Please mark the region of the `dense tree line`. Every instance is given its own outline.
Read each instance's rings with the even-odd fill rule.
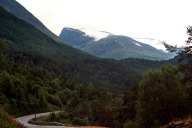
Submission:
[[[120,104],[123,104],[122,96],[117,96],[116,94],[110,93],[106,91],[101,91],[94,88],[90,82],[87,86],[77,83],[73,83],[67,80],[63,80],[59,78],[49,74],[46,70],[37,68],[31,68],[24,65],[15,64],[7,59],[4,53],[4,49],[5,45],[1,42],[7,42],[1,40],[0,59],[2,65],[0,65],[0,95],[0,102],[6,109],[9,113],[15,115],[19,116],[32,113],[53,110],[49,104],[57,106],[61,108],[65,108],[65,112],[67,113],[69,119],[74,122],[78,122],[78,120],[87,121],[86,124],[95,125],[112,126],[116,124],[115,119],[118,119],[118,114],[116,115],[112,114],[118,112]]]
[[[156,70],[154,71],[150,70],[146,73],[145,74],[143,79],[141,83],[140,84],[140,88],[138,104],[138,109],[136,122],[138,126],[136,127],[141,128],[148,128],[154,126],[163,125],[175,118],[183,118],[187,116],[191,111],[191,107],[189,106],[190,102],[189,95],[190,95],[188,91],[192,89],[191,88],[190,86],[186,84],[182,84],[182,76],[177,71],[179,70],[174,66],[169,65],[165,65],[160,69],[162,70]]]
[[[155,69],[159,69],[164,65],[166,64],[179,65],[187,62],[178,62],[177,58],[178,58],[177,56],[169,60],[165,60],[159,61],[157,60],[155,61],[143,59],[129,58],[125,58],[127,59],[120,60],[121,63],[127,66],[131,67],[135,70],[141,73],[144,73],[150,69],[155,70]]]
[[[47,56],[36,53],[18,52],[11,52],[9,51],[8,53],[10,60],[17,64],[21,64],[25,65],[29,67],[37,68],[41,68],[45,69],[53,75],[68,81],[80,83],[84,85],[88,85],[90,82],[96,88],[102,90],[106,90],[117,94],[121,94],[130,89],[134,80],[141,80],[142,75],[129,67],[125,65],[123,65],[117,61],[109,59],[86,59],[64,60],[56,58],[46,55]]]
[[[0,43],[1,47],[0,52],[0,59],[1,63],[0,68],[0,95],[0,102],[10,114],[19,115],[23,115],[36,112],[41,112],[51,110],[50,104],[57,106],[61,108],[65,108],[65,116],[63,117],[78,125],[96,125],[107,126],[117,128],[121,127],[128,128],[132,127],[135,128],[146,128],[163,125],[175,118],[182,118],[192,112],[192,110],[190,106],[192,94],[192,87],[187,83],[182,83],[183,78],[177,67],[170,65],[166,65],[161,68],[154,71],[150,70],[146,72],[141,82],[134,81],[132,90],[127,92],[123,95],[118,95],[110,92],[98,90],[93,87],[92,83],[88,83],[86,86],[77,82],[73,82],[57,77],[44,69],[35,67],[32,68],[25,65],[16,64],[12,61],[8,61],[3,51],[5,46],[4,43]],[[115,69],[109,69],[113,71]]]
[[[54,41],[38,31],[32,26],[6,12],[0,7],[0,38],[5,38],[12,41],[0,40],[0,102],[6,109],[9,113],[18,116],[38,112],[53,110],[52,106],[56,106],[60,108],[64,108],[66,115],[62,117],[71,120],[74,124],[87,125],[99,125],[117,128],[146,128],[157,127],[165,124],[175,118],[182,118],[192,113],[191,103],[192,97],[191,74],[191,46],[185,47],[179,54],[187,57],[188,64],[177,67],[170,65],[166,65],[161,68],[153,71],[151,70],[147,71],[139,84],[136,80],[141,80],[140,74],[131,69],[126,66],[126,61],[123,65],[118,62],[113,60],[99,59],[88,54],[77,51],[69,46],[65,46]],[[192,29],[189,26],[188,31],[190,37]],[[142,72],[146,71],[146,67],[141,67]],[[188,44],[191,44],[191,36],[188,40]],[[4,51],[6,44],[2,42],[6,42],[8,49]],[[182,74],[178,73],[182,70]],[[133,85],[132,89],[129,88]]]

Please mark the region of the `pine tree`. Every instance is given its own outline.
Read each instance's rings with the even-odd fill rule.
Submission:
[[[187,29],[187,33],[189,37],[188,38],[186,42],[186,45],[181,47],[174,46],[168,45],[166,45],[167,50],[169,50],[171,52],[177,52],[177,53],[179,56],[178,60],[180,61],[187,60],[187,63],[185,64],[180,65],[179,70],[180,71],[186,76],[184,77],[183,82],[185,82],[192,83],[192,26],[189,26]]]

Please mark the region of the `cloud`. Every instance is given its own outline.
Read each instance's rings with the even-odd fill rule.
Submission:
[[[127,0],[53,0],[17,0],[38,18],[51,30],[58,35],[63,27],[72,27],[79,28],[86,27],[95,28],[110,32],[116,34],[121,34],[129,36],[138,37],[147,37],[167,41],[171,43],[178,43],[183,42],[186,38],[186,27],[192,23],[192,19],[190,16],[191,7],[190,6],[192,2],[191,0]]]

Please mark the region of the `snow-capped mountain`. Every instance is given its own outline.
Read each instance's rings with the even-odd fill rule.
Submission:
[[[89,36],[94,38],[95,41],[97,41],[101,39],[105,38],[109,36],[110,36],[114,35],[110,33],[105,31],[101,31],[96,29],[86,28],[79,28],[81,29],[77,29],[85,33],[85,35]],[[148,38],[132,38],[135,40],[142,43],[147,44],[159,50],[163,50],[164,52],[168,52],[165,47],[165,46],[163,45],[167,43],[164,41],[162,41],[154,39]],[[137,42],[136,45],[140,46]]]
[[[64,28],[61,33],[59,37],[61,38],[69,44],[76,48],[93,54],[101,57],[104,58],[122,59],[127,58],[141,58],[153,60],[166,60],[172,58],[171,54],[167,52],[165,52],[166,50],[163,44],[166,42],[157,41],[150,39],[140,40],[142,39],[135,39],[125,36],[118,35],[114,35],[108,32],[86,29],[82,29]]]

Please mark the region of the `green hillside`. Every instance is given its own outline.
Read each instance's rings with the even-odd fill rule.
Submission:
[[[54,57],[65,59],[80,58],[93,58],[93,56],[84,52],[82,52],[73,48],[68,45],[60,43],[55,42],[54,40],[41,32],[31,25],[22,20],[19,19],[11,14],[7,12],[1,7],[0,10],[0,38],[4,38],[9,40],[11,41],[8,45],[9,49],[15,51],[22,51],[35,53],[39,53],[43,55],[48,55]]]
[[[123,95],[118,96],[113,93],[109,92],[105,90],[102,91],[93,87],[91,83],[87,86],[77,83],[73,83],[69,81],[51,75],[50,73],[43,69],[26,67],[25,65],[20,65],[12,63],[7,59],[3,51],[5,47],[4,42],[6,41],[0,40],[0,102],[8,113],[15,116],[19,116],[28,115],[32,113],[38,113],[50,111],[60,108],[59,110],[63,110],[65,107],[65,113],[59,114],[61,119],[60,121],[71,122],[75,125],[84,125],[113,126],[123,121],[119,122],[117,118],[120,114],[112,114],[115,113],[122,113],[120,109],[122,105],[122,100]],[[0,122],[1,126],[10,127],[16,127],[16,125],[8,125],[12,123],[9,119],[5,124],[2,120],[8,120],[3,113],[2,115],[0,110]],[[105,120],[106,116],[105,112],[107,111],[109,114],[107,123]],[[59,121],[57,117],[52,119],[55,121]],[[115,75],[119,73],[113,74]]]
[[[132,86],[132,81],[135,80],[141,79],[141,75],[135,71],[126,66],[121,65],[119,62],[112,60],[108,60],[100,59],[94,56],[71,47],[71,46],[64,44],[55,42],[55,41],[46,35],[41,32],[31,25],[7,12],[2,8],[0,8],[0,38],[9,40],[7,44],[7,51],[11,60],[14,62],[36,68],[42,68],[47,70],[53,74],[58,76],[63,79],[68,80],[72,82],[77,82],[86,85],[90,83],[95,87],[104,90],[104,89],[109,90],[116,93],[120,93],[124,92]]]
[[[39,30],[41,31],[56,41],[60,42],[65,43],[65,42],[53,33],[45,26],[44,26],[42,22],[40,21],[32,14],[19,3],[15,0],[0,0],[0,6],[1,6],[9,12],[13,14],[19,18],[22,19],[27,22],[31,24]]]
[[[178,65],[180,64],[177,59],[176,56],[175,58],[165,61],[161,61],[155,60],[157,61],[153,60],[155,61],[143,59],[129,58],[120,60],[121,63],[127,66],[132,67],[132,69],[133,69],[141,73],[144,73],[150,69],[155,70],[155,69],[159,69],[163,66],[161,65],[167,64]]]
[[[22,128],[24,127],[18,124],[14,121],[12,120],[13,118],[7,114],[8,113],[2,112],[4,111],[0,109],[0,124],[1,128]]]

